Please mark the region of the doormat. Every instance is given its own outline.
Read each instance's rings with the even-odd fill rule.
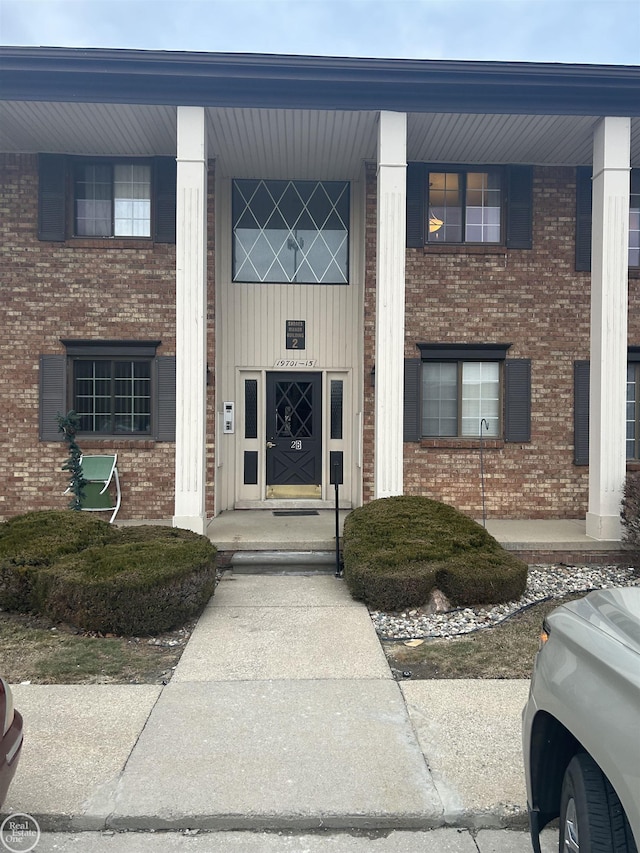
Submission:
[[[316,510],[273,510],[272,512],[273,516],[316,516],[320,513]]]

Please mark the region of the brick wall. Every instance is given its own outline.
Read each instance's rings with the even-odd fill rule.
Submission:
[[[589,359],[589,273],[576,273],[574,259],[575,185],[573,168],[536,167],[534,174],[533,250],[512,250],[499,247],[445,247],[406,250],[406,318],[405,357],[420,357],[416,343],[512,343],[507,356],[532,360],[532,432],[530,444],[486,443],[484,457],[486,514],[490,517],[568,518],[584,516],[587,508],[588,468],[573,465],[573,364],[576,359]],[[404,489],[406,494],[421,494],[450,503],[476,518],[482,515],[479,445],[443,440],[404,444]],[[375,290],[375,169],[369,169],[367,185],[367,244],[365,313],[365,376],[374,358]],[[365,500],[373,496],[373,394],[367,390],[365,401]],[[633,272],[630,279],[629,343],[640,344],[639,280]]]
[[[534,184],[534,250],[407,249],[406,292],[406,357],[418,357],[417,342],[512,343],[508,356],[532,359],[532,442],[527,444],[487,443],[484,456],[486,508],[489,517],[581,517],[587,509],[587,468],[573,466],[573,361],[589,357],[589,274],[574,271],[574,170],[566,168],[536,168]],[[175,246],[145,242],[73,240],[61,245],[37,240],[37,161],[32,155],[0,155],[0,266],[3,280],[0,301],[2,373],[1,383],[3,452],[0,458],[0,519],[30,509],[66,506],[63,443],[38,441],[38,355],[64,352],[59,338],[160,338],[159,355],[175,354]],[[173,515],[174,444],[115,439],[109,441],[83,440],[80,447],[86,451],[118,450],[123,492],[122,518],[161,518]],[[405,492],[440,498],[477,517],[481,514],[479,446],[405,443]],[[369,377],[375,361],[376,167],[367,168],[364,328],[364,500],[373,498],[374,392]],[[207,447],[207,513],[214,512],[215,361],[213,172],[209,176],[209,313],[208,358],[211,371],[208,392]],[[629,344],[640,345],[640,276],[630,274]]]
[[[67,483],[61,467],[67,456],[64,443],[38,441],[38,361],[40,354],[64,354],[60,338],[133,339],[160,339],[159,355],[175,355],[175,246],[145,242],[75,240],[64,243],[41,242],[37,238],[37,158],[30,155],[0,155],[0,267],[2,271],[2,295],[0,300],[2,371],[1,391],[3,450],[0,460],[0,519],[31,509],[64,508],[68,498],[61,496]],[[83,452],[117,451],[123,498],[120,518],[165,518],[173,515],[174,475],[174,443],[114,438],[110,440],[80,439]],[[213,251],[210,255],[210,358],[213,365]],[[208,453],[213,460],[213,414],[209,423]],[[213,511],[213,489],[208,496],[208,510]],[[214,388],[209,386],[209,405],[212,410]],[[213,477],[212,460],[208,470]]]

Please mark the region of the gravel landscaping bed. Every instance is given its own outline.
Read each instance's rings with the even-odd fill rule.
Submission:
[[[492,606],[458,608],[444,612],[427,613],[422,609],[393,613],[370,611],[374,626],[381,639],[401,640],[454,637],[496,625],[513,615],[536,603],[570,594],[611,587],[640,585],[640,579],[632,568],[616,566],[569,566],[557,565],[533,565],[529,567],[527,587],[523,596],[515,601]]]

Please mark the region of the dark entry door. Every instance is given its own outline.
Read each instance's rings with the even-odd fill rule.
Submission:
[[[322,438],[321,431],[321,373],[268,373],[266,378],[267,432],[266,436],[267,444],[266,462],[267,466],[267,487],[281,487],[269,490],[273,496],[306,496],[312,494],[308,487],[319,487],[321,483]],[[296,495],[296,487],[301,487]]]

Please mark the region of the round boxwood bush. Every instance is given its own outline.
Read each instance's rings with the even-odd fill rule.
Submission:
[[[131,635],[153,634],[175,627],[198,614],[213,594],[216,576],[216,548],[207,538],[182,529],[148,525],[117,528],[87,513],[67,511],[47,513],[31,513],[0,526],[0,607],[24,612],[33,611],[57,621],[66,621],[84,630]]]
[[[526,587],[527,565],[504,550],[496,540],[480,525],[451,506],[420,496],[399,496],[374,501],[353,511],[345,521],[343,541],[345,579],[353,597],[378,610],[397,610],[425,605],[433,588],[438,587],[457,605],[501,602],[520,597]]]

